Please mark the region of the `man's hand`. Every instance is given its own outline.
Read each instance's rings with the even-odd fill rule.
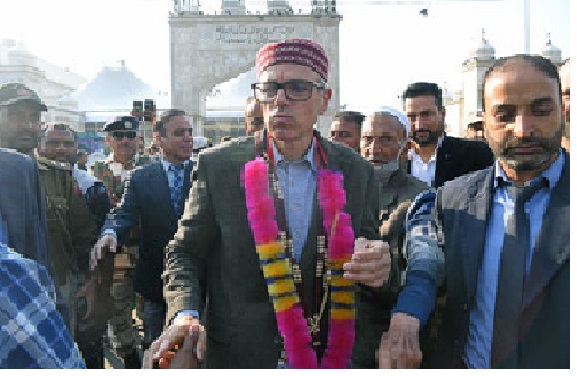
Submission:
[[[145,352],[143,362],[143,368],[153,368],[153,363],[158,362],[159,368],[197,368],[200,361],[204,359],[206,348],[206,333],[203,326],[199,324],[199,320],[188,316],[183,316],[175,320],[151,345],[149,349]]]
[[[373,287],[381,287],[385,281],[388,281],[391,265],[391,260],[388,243],[378,240],[368,240],[364,238],[359,238],[355,240],[354,252],[350,262],[344,264],[344,278]]]
[[[391,319],[389,331],[383,333],[380,346],[376,354],[378,364],[380,368],[407,368],[414,369],[420,366],[422,359],[422,354],[420,350],[419,337],[419,333],[420,323],[418,319],[403,313],[395,313]]]
[[[117,240],[115,236],[111,234],[105,234],[101,237],[100,237],[94,247],[92,248],[90,256],[90,269],[93,271],[97,264],[104,256],[107,249],[111,252],[116,252]]]

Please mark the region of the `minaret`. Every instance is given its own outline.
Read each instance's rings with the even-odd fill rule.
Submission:
[[[461,131],[465,128],[471,118],[475,117],[482,108],[482,84],[484,76],[495,59],[495,50],[486,38],[484,27],[481,32],[481,38],[476,40],[471,51],[468,59],[463,64],[463,104],[461,118]]]
[[[560,49],[552,44],[551,40],[550,33],[546,33],[546,42],[540,55],[548,59],[557,66],[560,66],[562,63],[562,53]]]

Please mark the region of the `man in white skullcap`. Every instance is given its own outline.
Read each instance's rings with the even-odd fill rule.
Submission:
[[[361,294],[352,362],[354,368],[376,368],[375,352],[378,348],[383,332],[388,330],[391,312],[401,285],[401,276],[406,264],[405,258],[401,252],[405,233],[405,217],[412,200],[420,193],[428,188],[427,184],[412,176],[399,166],[399,159],[405,148],[410,128],[409,120],[402,112],[390,107],[381,107],[370,113],[361,130],[360,153],[367,160],[373,164],[380,187],[380,234],[383,240],[388,242],[391,250],[391,271],[388,288]]]

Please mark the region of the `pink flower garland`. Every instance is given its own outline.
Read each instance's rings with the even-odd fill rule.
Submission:
[[[290,263],[284,252],[284,246],[275,239],[279,236],[273,197],[269,195],[268,166],[263,158],[257,156],[256,160],[246,163],[242,179],[245,187],[249,226],[252,230],[263,273],[267,282],[268,291],[273,301],[279,332],[284,337],[284,346],[288,362],[292,368],[318,368],[316,354],[312,347],[312,340],[294,284]],[[321,362],[321,368],[345,368],[349,366],[354,340],[354,282],[345,280],[342,276],[342,265],[351,258],[354,248],[354,235],[349,214],[341,213],[346,200],[342,173],[320,170],[318,179],[319,195],[324,227],[328,235],[328,255],[329,283],[331,287],[331,305],[327,348]]]

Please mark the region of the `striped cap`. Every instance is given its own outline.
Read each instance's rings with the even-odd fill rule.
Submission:
[[[292,39],[286,39],[280,42],[267,44],[260,49],[256,57],[256,68],[259,75],[263,73],[269,66],[281,64],[293,64],[311,67],[314,71],[320,74],[325,81],[328,79],[328,58],[322,46],[316,42],[309,39],[294,38]]]

